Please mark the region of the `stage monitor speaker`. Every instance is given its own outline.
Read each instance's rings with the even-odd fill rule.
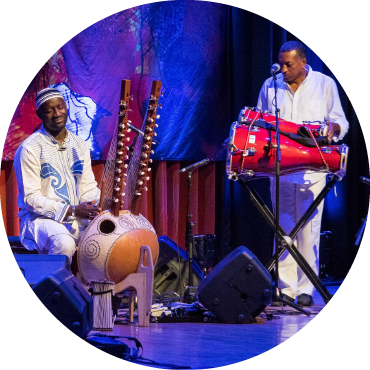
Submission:
[[[28,283],[32,286],[40,281],[50,274],[55,272],[62,268],[70,269],[70,265],[68,257],[64,255],[53,255],[31,254],[18,254],[14,256],[18,265]]]
[[[184,293],[186,288],[189,284],[189,277],[188,254],[172,240],[164,235],[158,238],[160,248],[159,249],[159,256],[154,271],[154,276],[153,293],[159,295],[168,292],[175,292],[181,297]],[[197,287],[203,278],[203,274],[198,264],[194,260],[192,263],[192,270],[193,286]]]
[[[93,329],[93,307],[92,298],[77,278],[73,276],[71,272],[66,269],[62,268],[54,273],[47,276],[32,288],[36,295],[50,312],[65,326],[81,338],[85,339],[89,331]]]
[[[237,248],[226,256],[222,261],[217,264],[202,282],[198,291],[199,297],[199,301],[220,320],[226,323],[248,323],[255,322],[255,318],[271,302],[271,290],[272,282],[270,274],[253,254],[246,247],[242,246]]]

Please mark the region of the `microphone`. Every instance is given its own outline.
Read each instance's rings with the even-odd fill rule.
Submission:
[[[364,182],[365,184],[370,185],[370,179],[367,178],[362,176],[361,178],[360,176],[360,181]]]
[[[203,160],[193,164],[178,171],[178,173],[181,173],[194,170],[196,168],[200,167],[209,163],[210,159],[207,158]]]
[[[276,63],[272,65],[271,70],[271,74],[274,75],[278,72],[280,71],[280,65],[277,63]]]

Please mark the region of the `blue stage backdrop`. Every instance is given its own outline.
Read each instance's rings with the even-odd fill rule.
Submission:
[[[129,117],[137,127],[141,127],[152,80],[161,80],[163,93],[162,106],[159,113],[158,143],[154,159],[177,160],[194,160],[205,157],[220,159],[220,150],[230,128],[228,72],[228,23],[231,7],[222,4],[190,1],[175,1],[149,4],[123,11],[104,19],[81,32],[68,42],[45,64],[28,89],[13,120],[4,156],[12,160],[16,147],[31,132],[29,116],[34,129],[39,122],[33,112],[34,95],[39,88],[55,84],[68,98],[70,117],[67,127],[73,132],[77,132],[88,141],[93,159],[105,159],[107,148],[116,125],[121,81],[125,78],[131,80],[133,100]],[[14,140],[15,124],[17,128],[17,135],[21,140]]]

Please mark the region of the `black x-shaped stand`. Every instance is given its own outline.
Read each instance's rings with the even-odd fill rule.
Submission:
[[[286,248],[291,255],[322,297],[326,305],[332,297],[332,296],[312,269],[305,259],[297,249],[293,243],[286,242],[290,239],[292,242],[299,232],[309,219],[312,214],[334,185],[340,178],[337,174],[332,174],[330,179],[326,185],[290,233],[288,235],[279,224],[277,230],[281,246],[277,250],[275,256],[264,266],[268,271],[272,270],[276,262],[276,258],[281,256]],[[243,178],[243,176],[239,176],[239,183],[245,188],[249,190],[251,200],[271,228],[275,231],[275,219],[273,214],[255,190],[251,184],[250,178]]]

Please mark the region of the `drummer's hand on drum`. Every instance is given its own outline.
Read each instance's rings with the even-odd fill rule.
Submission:
[[[77,218],[86,219],[92,219],[101,213],[101,208],[96,205],[95,206],[96,200],[94,200],[89,202],[84,202],[75,207],[75,215]]]
[[[340,125],[338,123],[330,122],[327,121],[326,123],[329,128],[328,135],[327,135],[329,143],[330,144],[334,136],[339,136],[341,129]]]

